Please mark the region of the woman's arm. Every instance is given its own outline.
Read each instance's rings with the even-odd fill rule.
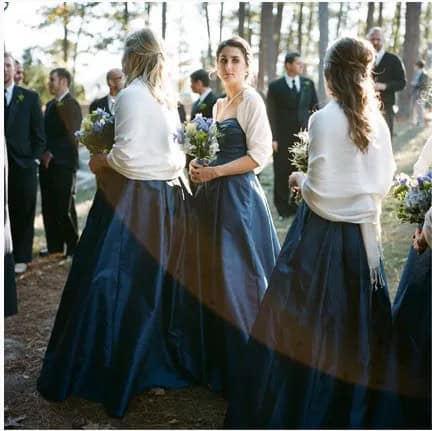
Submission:
[[[194,160],[192,160],[189,166],[189,172],[191,179],[194,183],[202,183],[210,181],[220,177],[226,176],[243,174],[253,170],[259,165],[249,156],[247,155],[240,158],[219,166],[203,166],[199,164]]]

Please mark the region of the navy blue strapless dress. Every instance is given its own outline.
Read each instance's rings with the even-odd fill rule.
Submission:
[[[431,270],[432,262],[432,253],[429,247],[421,256],[411,247],[401,278],[393,306],[394,342],[391,359],[391,368],[394,372],[392,375],[398,396],[398,419],[395,423],[394,416],[395,410],[389,412],[389,416],[392,420],[391,425],[395,427],[414,428],[430,428],[432,424],[431,411],[431,302],[432,276]]]
[[[303,203],[298,210],[294,221],[288,233],[251,334],[243,360],[244,367],[236,383],[236,390],[230,399],[225,424],[229,428],[353,428],[366,426],[370,417],[368,403],[373,404],[373,393],[367,389],[377,387],[380,383],[377,379],[382,375],[386,357],[384,346],[389,334],[391,323],[390,305],[386,285],[372,291],[367,259],[359,225],[325,220],[314,213]]]
[[[185,312],[177,307],[178,319],[187,319],[177,326],[179,336],[178,350],[179,360],[196,380],[207,385],[213,390],[227,395],[242,364],[242,352],[257,314],[280,249],[278,240],[264,192],[255,174],[250,172],[245,174],[223,177],[201,185],[197,189],[194,201],[195,211],[192,229],[195,234],[190,241],[189,288],[194,292],[183,303],[189,302],[189,311]],[[247,154],[246,137],[237,120],[230,118],[218,123],[220,151],[212,165],[226,164]]]
[[[169,327],[174,293],[183,282],[184,255],[182,248],[189,214],[184,188],[179,179],[168,181],[144,181],[130,180],[108,168],[101,181],[76,251],[61,300],[37,385],[38,391],[48,400],[63,400],[71,395],[103,403],[108,413],[114,416],[124,416],[131,397],[151,387],[179,388],[188,385],[190,381],[175,362],[170,345]]]

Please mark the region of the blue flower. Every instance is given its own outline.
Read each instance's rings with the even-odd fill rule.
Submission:
[[[202,114],[197,114],[195,118],[192,121],[193,124],[195,124],[198,131],[203,131],[207,133],[209,132],[210,127],[213,121],[202,116]]]

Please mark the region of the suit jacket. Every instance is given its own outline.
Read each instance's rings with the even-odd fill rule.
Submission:
[[[12,160],[22,168],[30,167],[35,164],[35,160],[40,158],[45,148],[46,144],[40,100],[38,94],[31,90],[15,85],[13,91],[11,101],[8,108],[8,116],[5,126],[5,135],[9,160]]]
[[[213,107],[217,100],[217,96],[212,92],[210,92],[201,103],[199,98],[192,106],[191,115],[191,119],[192,119],[197,115],[195,114],[201,113],[203,117],[210,118],[214,117],[213,116]]]
[[[59,103],[56,99],[51,100],[47,105],[45,115],[45,130],[47,138],[47,148],[54,156],[53,161],[55,164],[67,166],[76,169],[78,166],[78,143],[74,136],[74,132],[80,129],[82,118],[81,108],[78,102],[68,93]]]
[[[389,52],[385,52],[379,64],[373,68],[373,73],[375,81],[380,83],[384,83],[388,86],[385,91],[380,91],[380,97],[382,102],[385,107],[392,107],[395,103],[395,92],[400,91],[406,86],[406,78],[404,66],[399,58],[395,55]]]
[[[285,143],[289,145],[294,141],[293,134],[297,133],[300,129],[306,129],[310,115],[318,108],[318,100],[313,81],[304,77],[300,77],[300,93],[290,89],[286,81],[285,76],[270,83],[267,98],[267,110],[273,136],[273,140],[277,141],[281,144]]]
[[[104,109],[107,112],[111,114],[114,114],[110,111],[109,107],[108,100],[108,95],[101,98],[97,99],[96,99],[91,103],[89,107],[89,111],[90,113],[97,109],[98,108]]]

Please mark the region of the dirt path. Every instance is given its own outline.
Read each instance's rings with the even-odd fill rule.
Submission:
[[[69,266],[59,256],[34,260],[29,270],[17,280],[19,303],[19,314],[5,320],[4,388],[5,428],[46,429],[99,429],[182,428],[221,428],[226,405],[222,398],[201,387],[195,387],[183,390],[168,390],[161,393],[147,392],[132,400],[126,416],[122,419],[113,419],[107,415],[101,405],[75,398],[71,398],[64,402],[54,403],[45,401],[36,390],[36,382]]]

